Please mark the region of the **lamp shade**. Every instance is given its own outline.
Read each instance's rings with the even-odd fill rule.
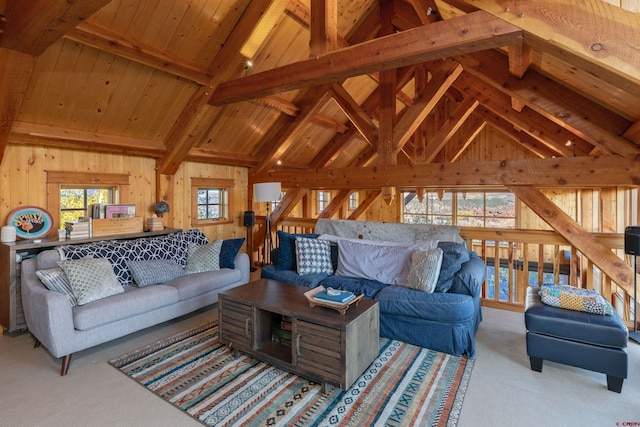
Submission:
[[[279,200],[281,192],[281,182],[266,182],[264,183],[258,183],[254,184],[254,200],[257,202],[268,202],[275,201]]]

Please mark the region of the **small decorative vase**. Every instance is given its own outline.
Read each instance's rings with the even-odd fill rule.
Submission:
[[[11,225],[7,225],[2,227],[1,232],[0,241],[6,243],[11,242],[15,242],[16,240],[16,228]]]

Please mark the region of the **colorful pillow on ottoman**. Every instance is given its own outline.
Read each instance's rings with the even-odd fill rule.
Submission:
[[[596,291],[592,290],[565,285],[543,285],[540,290],[539,294],[543,303],[553,306],[571,310],[603,315],[613,315],[613,308],[609,302]]]

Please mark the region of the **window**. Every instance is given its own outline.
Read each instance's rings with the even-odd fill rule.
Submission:
[[[233,180],[226,179],[192,178],[192,225],[197,226],[229,223],[233,221],[230,217],[231,208],[230,202],[235,184]]]
[[[94,204],[107,204],[114,203],[114,197],[115,191],[114,187],[90,187],[68,186],[61,185],[60,188],[60,228],[64,228],[65,222],[75,222],[81,217],[89,216],[88,208]]]
[[[204,189],[198,189],[197,217],[199,221],[208,219],[216,221],[227,217],[227,207],[228,203],[226,190],[222,188],[208,188]]]
[[[348,209],[350,210],[356,210],[359,204],[359,197],[358,193],[354,191],[349,196],[349,200]]]
[[[87,214],[86,208],[93,203],[99,203],[100,197],[107,199],[103,203],[130,203],[128,199],[129,193],[129,174],[84,172],[60,171],[47,171],[47,210],[53,214],[58,211],[59,215],[56,219],[58,228],[63,228],[66,221],[74,220]]]
[[[318,212],[321,212],[329,205],[330,201],[330,192],[318,191],[317,194],[317,200]]]
[[[516,224],[515,211],[515,196],[507,192],[444,192],[440,193],[430,191],[425,194],[423,201],[419,201],[415,192],[403,192],[404,205],[403,212],[403,222],[421,224],[448,224],[452,225],[503,228],[515,228]]]

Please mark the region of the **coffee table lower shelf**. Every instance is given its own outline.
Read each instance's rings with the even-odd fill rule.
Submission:
[[[266,279],[262,279],[221,293],[218,304],[220,335],[221,342],[252,357],[293,373],[323,384],[326,392],[332,386],[345,389],[351,386],[377,356],[379,347],[379,310],[377,302],[365,298],[342,315],[330,308],[310,307],[304,293],[307,289],[298,285],[288,284]]]

